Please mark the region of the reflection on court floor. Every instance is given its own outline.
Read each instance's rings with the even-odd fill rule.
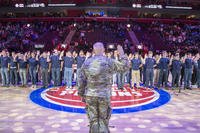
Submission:
[[[29,96],[32,91],[30,88],[11,87],[7,88],[2,88],[1,86],[0,91],[0,132],[3,133],[80,133],[88,133],[89,129],[87,116],[84,114],[58,111],[49,107],[57,107],[51,103],[48,104],[49,108],[37,105],[30,100]],[[178,92],[178,90],[171,91],[167,89],[167,93],[171,95],[171,99],[168,103],[163,106],[144,111],[140,111],[133,113],[128,113],[116,114],[120,112],[113,112],[110,122],[110,127],[111,133],[157,133],[199,133],[200,129],[200,117],[199,110],[200,106],[199,102],[200,90],[196,89],[192,90],[184,90],[178,95],[174,95],[174,92]],[[161,97],[165,99],[166,96],[159,92],[161,90],[155,90],[160,94],[159,98]],[[133,95],[133,97],[138,97],[140,93]],[[137,108],[141,110],[145,107],[141,106]],[[153,102],[152,106],[157,105],[157,102]],[[41,93],[46,90],[41,89]],[[79,110],[74,108],[74,112]],[[130,90],[133,91],[140,91],[138,90]],[[128,93],[126,94],[122,93],[125,95],[129,95]],[[126,111],[128,109],[122,109]],[[150,91],[148,90],[142,90],[145,91]],[[64,109],[65,107],[61,107]]]

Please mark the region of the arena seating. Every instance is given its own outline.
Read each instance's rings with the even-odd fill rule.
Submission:
[[[31,41],[30,45],[35,44],[45,44],[48,50],[55,48],[58,44],[62,44],[65,40],[70,30],[67,26],[71,24],[74,27],[73,20],[76,20],[77,25],[76,26],[77,30],[70,40],[70,44],[72,45],[77,42],[79,44],[91,44],[97,41],[101,41],[105,43],[117,43],[122,44],[127,38],[131,43],[131,39],[128,33],[127,27],[127,20],[123,18],[104,18],[100,18],[96,18],[95,22],[93,18],[85,18],[86,22],[82,23],[83,18],[43,18],[40,20],[45,22],[42,22],[50,25],[48,26],[43,26],[48,29],[52,26],[54,28],[51,30],[46,30],[38,31],[37,28],[33,28],[29,27],[29,30],[26,31],[26,28],[22,28],[28,24],[32,25],[33,22],[35,18],[26,19],[12,18],[6,19],[2,19],[4,22],[1,23],[2,25],[0,29],[0,36],[1,40],[0,44],[1,49],[5,48],[12,49],[19,49],[24,39],[25,43],[27,41],[27,37],[25,36],[21,38],[18,37],[18,33],[13,34],[13,29],[9,27],[9,22],[14,21],[13,23],[14,25],[19,24],[20,29],[25,29],[21,31],[24,35],[32,36],[30,35],[34,34],[38,34],[38,38],[34,40],[30,39]],[[183,20],[153,19],[135,19],[129,22],[131,25],[131,30],[133,30],[139,42],[146,46],[150,50],[171,50],[174,48],[179,49],[185,46],[190,47],[190,49],[198,49],[200,35],[198,23],[199,22]],[[186,32],[188,33],[183,37],[183,41],[179,42],[179,36]],[[169,33],[173,35],[174,33],[175,40],[169,40]],[[61,23],[62,21],[66,21],[67,25],[63,27]],[[19,21],[26,21],[26,24],[20,24]],[[177,32],[177,28],[175,27],[179,27],[181,32]],[[174,21],[178,22],[174,28]],[[81,37],[81,32],[83,32],[85,36]],[[120,31],[118,27],[123,27]],[[113,23],[105,23],[110,21]],[[16,30],[17,33],[21,30]],[[27,48],[33,48],[28,46]],[[165,27],[162,29],[163,25]],[[89,24],[89,26],[86,25]],[[16,26],[13,27],[16,28]]]

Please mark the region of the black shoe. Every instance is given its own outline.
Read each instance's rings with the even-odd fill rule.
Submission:
[[[169,90],[169,88],[168,87],[164,87],[165,90]]]
[[[26,88],[27,86],[28,85],[23,85],[23,88]]]
[[[130,89],[134,89],[135,87],[134,86],[130,86]]]
[[[123,90],[124,90],[122,86],[121,88],[118,89]]]
[[[45,89],[48,87],[44,86],[41,88]]]

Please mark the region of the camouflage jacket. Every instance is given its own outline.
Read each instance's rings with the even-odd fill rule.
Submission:
[[[119,61],[103,56],[95,56],[86,60],[83,64],[78,75],[78,92],[80,96],[84,96],[103,97],[109,97],[111,96],[112,78],[114,73],[120,72],[124,72],[128,70],[129,68],[129,62],[127,57],[125,56],[122,57]]]

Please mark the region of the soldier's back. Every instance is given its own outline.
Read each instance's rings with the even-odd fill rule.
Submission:
[[[87,78],[87,87],[85,95],[88,96],[105,97],[109,97],[111,93],[112,78],[113,72],[111,65],[112,61],[112,59],[110,59],[104,56],[95,56],[90,58],[85,61],[82,69],[84,69],[85,74]]]

